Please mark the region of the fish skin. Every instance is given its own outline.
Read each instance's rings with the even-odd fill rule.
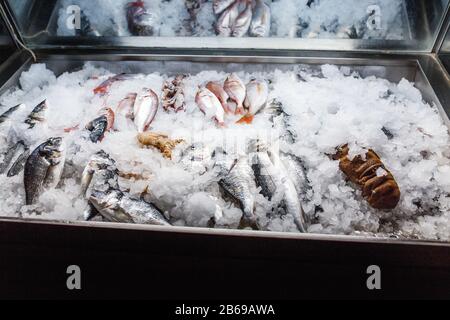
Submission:
[[[219,100],[222,105],[222,106],[226,113],[229,113],[233,111],[229,108],[228,101],[229,97],[225,90],[224,91],[223,85],[217,82],[210,81],[206,86],[206,88],[212,92]]]
[[[58,183],[64,166],[65,154],[64,144],[62,138],[50,138],[34,150],[28,158],[25,164],[24,173],[24,182],[26,198],[26,204],[29,205],[35,204],[43,190],[55,187]]]
[[[116,115],[114,123],[114,129],[118,131],[130,131],[135,129],[134,121],[134,106],[137,97],[137,93],[129,93],[124,99],[120,101],[116,109],[115,115]]]
[[[7,173],[7,177],[9,178],[13,177],[17,175],[22,171],[23,171],[25,163],[31,152],[29,147],[22,141],[19,141],[17,145],[18,145],[19,149],[18,148],[19,153],[16,152],[16,156],[18,153],[18,156],[11,166]]]
[[[21,149],[23,145],[24,147],[24,143],[23,141],[19,141],[12,146],[8,148],[8,150],[4,155],[2,163],[0,163],[0,174],[4,174],[8,169],[14,158],[18,153],[21,153]]]
[[[216,24],[216,31],[217,35],[225,37],[229,37],[231,36],[233,31],[233,27],[239,15],[239,9],[240,1],[236,1],[234,4],[224,11],[223,11],[218,20]]]
[[[216,15],[218,15],[231,6],[236,0],[213,0],[213,10]]]
[[[255,0],[255,6],[253,10],[253,15],[249,31],[249,35],[255,37],[267,37],[270,35],[271,21],[271,10],[269,6],[262,0]]]
[[[127,4],[126,7],[128,27],[131,34],[135,36],[153,36],[155,33],[155,26],[156,22],[153,14],[147,10],[143,1],[135,1]]]
[[[115,160],[110,157],[104,150],[100,150],[91,157],[85,168],[83,172],[80,186],[81,190],[81,193],[83,197],[89,198],[88,189],[91,187],[96,190],[106,191],[109,190],[119,189],[119,184],[118,180],[119,176],[119,172],[117,168]]]
[[[287,171],[288,176],[290,177],[296,189],[298,195],[301,199],[309,187],[309,184],[305,168],[301,159],[294,155],[287,153],[282,153],[280,156],[282,162]]]
[[[99,117],[90,122],[85,128],[91,132],[89,136],[91,142],[96,143],[102,141],[103,138],[108,126],[108,120],[106,115],[103,115]]]
[[[158,97],[154,91],[150,89],[144,89],[144,91],[137,95],[133,110],[134,116],[134,122],[136,126],[139,133],[147,131],[150,125],[154,119],[157,113],[159,105],[159,101]]]
[[[251,24],[253,12],[252,7],[252,1],[250,0],[243,0],[240,2],[246,5],[245,10],[240,13],[232,27],[232,36],[235,37],[241,37],[245,36],[248,32]]]
[[[204,87],[199,89],[196,96],[196,102],[201,111],[208,117],[212,118],[220,125],[224,125],[225,116],[225,112],[218,98],[211,91]]]
[[[44,100],[36,106],[33,110],[29,115],[25,121],[25,123],[29,125],[29,129],[30,129],[34,128],[37,124],[45,122],[46,118],[46,114],[48,110],[48,104],[47,100]]]
[[[0,124],[1,124],[7,121],[10,117],[13,114],[17,111],[24,108],[25,106],[24,104],[21,104],[17,105],[8,109],[7,111],[0,115]]]
[[[246,87],[246,93],[247,91],[246,97],[244,101],[244,109],[249,113],[247,114],[255,115],[266,106],[268,100],[269,94],[269,89],[268,85],[266,81],[261,81],[254,79],[249,82]]]
[[[243,212],[242,223],[246,226],[250,226],[254,228],[258,228],[257,223],[257,218],[255,214],[255,196],[254,192],[256,188],[255,180],[253,172],[250,166],[248,157],[244,156],[234,160],[224,155],[225,158],[221,159],[216,162],[216,167],[219,171],[219,175],[221,178],[219,184],[226,192],[238,202]]]
[[[124,81],[128,80],[133,78],[134,76],[129,74],[123,73],[121,73],[108,78],[108,79],[104,81],[92,91],[95,93],[93,94],[102,96],[107,95],[112,85],[117,82]]]
[[[246,114],[243,105],[244,101],[246,97],[246,87],[242,80],[235,73],[231,73],[226,79],[224,84],[224,88],[225,92],[229,95],[230,99],[236,103],[236,108],[235,113],[240,114]]]

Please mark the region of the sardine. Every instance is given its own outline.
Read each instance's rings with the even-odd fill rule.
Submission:
[[[235,37],[242,37],[246,35],[250,27],[250,26],[252,19],[252,1],[250,0],[241,0],[241,3],[246,5],[245,9],[241,12],[235,21],[232,27],[232,36]]]
[[[138,132],[142,133],[148,130],[157,113],[159,105],[159,101],[158,97],[154,91],[150,89],[145,89],[136,97],[136,101],[134,105],[134,122],[137,128]]]
[[[48,109],[48,104],[47,100],[44,100],[34,108],[32,112],[30,114],[25,121],[26,124],[28,124],[30,129],[34,128],[37,124],[45,122],[46,118],[46,114]]]
[[[242,222],[242,226],[249,226],[254,228],[258,228],[257,223],[257,218],[255,214],[255,189],[256,191],[255,179],[248,157],[244,156],[237,159],[233,159],[222,153],[223,154],[214,154],[217,159],[215,166],[219,172],[220,179],[219,184],[233,199],[238,202],[243,212]]]
[[[196,102],[201,111],[209,118],[213,118],[219,125],[224,125],[225,112],[219,100],[211,91],[204,87],[200,88],[196,96]]]
[[[123,73],[108,78],[108,79],[104,81],[98,86],[93,90],[94,94],[102,96],[106,95],[109,91],[109,90],[114,83],[131,79],[135,76],[133,75]]]
[[[24,108],[26,106],[23,104],[19,104],[19,105],[12,107],[2,114],[0,116],[0,124],[4,123],[5,122],[10,119],[10,116],[17,111]]]
[[[28,158],[25,164],[24,182],[26,198],[26,204],[31,205],[36,203],[42,191],[52,189],[58,185],[64,166],[65,158],[65,148],[62,138],[50,138],[34,150]]]
[[[263,81],[256,80],[252,80],[246,87],[247,94],[244,103],[244,108],[247,113],[238,123],[251,123],[255,115],[265,107],[267,103],[269,94],[269,88],[267,82]]]
[[[231,6],[236,0],[213,0],[213,10],[216,15],[218,15]]]
[[[145,6],[144,1],[135,1],[127,4],[126,6],[128,27],[131,34],[135,36],[153,36],[155,33],[156,20],[154,14],[148,11]]]
[[[250,36],[257,37],[267,37],[270,35],[271,21],[271,10],[269,6],[262,0],[255,0],[255,6],[253,10],[253,15],[249,32]]]
[[[223,108],[227,113],[232,111],[229,107],[228,105],[228,101],[229,97],[227,93],[225,91],[222,84],[221,84],[217,82],[209,82],[206,86],[206,88],[212,92],[219,100],[222,105]]]
[[[245,112],[243,105],[244,101],[246,97],[246,87],[242,80],[234,73],[229,75],[224,84],[224,89],[229,96],[232,101],[237,105],[234,111],[237,114],[244,114]]]
[[[240,1],[238,0],[221,14],[216,24],[216,31],[217,35],[227,37],[231,36],[233,31],[233,28],[239,15],[239,11]]]
[[[114,121],[115,117],[114,113],[111,109],[107,108],[102,110],[103,114],[86,125],[86,129],[91,132],[89,136],[90,140],[94,143],[100,142],[103,140],[105,133],[112,129],[114,125]]]
[[[88,200],[107,221],[123,223],[147,224],[165,226],[170,226],[170,224],[161,212],[153,205],[142,200],[135,199],[124,193],[119,190],[111,190],[107,192],[96,190],[95,189]]]

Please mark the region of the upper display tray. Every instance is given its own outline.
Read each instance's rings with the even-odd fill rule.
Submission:
[[[119,0],[51,0],[44,1],[28,0],[7,0],[6,3],[26,43],[32,46],[68,44],[88,44],[93,46],[126,47],[159,47],[291,49],[366,50],[416,50],[427,51],[432,48],[447,9],[449,0],[227,0],[145,0],[141,1]],[[186,37],[193,40],[186,41]]]

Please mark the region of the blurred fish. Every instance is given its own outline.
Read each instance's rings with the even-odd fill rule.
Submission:
[[[191,19],[195,19],[198,12],[201,8],[204,3],[208,2],[208,0],[185,0],[185,4],[189,14],[190,14],[191,18]]]
[[[215,166],[219,173],[220,180],[219,184],[240,206],[243,211],[243,215],[241,223],[241,227],[250,227],[258,229],[257,222],[257,218],[255,214],[255,189],[256,191],[255,179],[248,157],[244,156],[234,160],[232,157],[228,157],[225,153],[216,151],[215,155],[216,161]]]
[[[183,81],[186,77],[186,75],[177,75],[174,79],[166,81],[163,88],[162,101],[163,108],[167,111],[171,109],[177,112],[181,111],[185,109],[185,101],[184,92]]]
[[[158,97],[154,91],[150,89],[144,89],[141,93],[137,95],[136,100],[134,106],[134,122],[137,128],[138,132],[142,133],[148,130],[157,113],[159,105],[159,101]]]
[[[9,117],[17,111],[24,108],[26,106],[23,104],[19,104],[19,105],[12,107],[2,114],[0,116],[0,125],[11,118]]]
[[[7,173],[7,177],[12,177],[18,175],[24,168],[25,163],[30,154],[30,150],[28,146],[22,141],[19,141],[13,148],[14,152],[14,156],[11,160],[15,159],[12,163],[12,164]],[[1,170],[0,170],[0,174],[5,172]]]
[[[92,27],[91,23],[89,19],[82,10],[80,20],[81,20],[81,24],[80,29],[76,29],[76,36],[99,37],[101,36],[101,35],[99,31]]]
[[[82,174],[81,183],[81,193],[83,197],[89,198],[90,194],[86,194],[89,188],[105,191],[112,189],[119,189],[119,184],[118,180],[119,176],[119,172],[116,166],[115,160],[111,158],[109,154],[102,150],[100,150],[91,157],[84,170]]]
[[[209,82],[206,86],[206,88],[212,92],[219,100],[222,105],[223,109],[228,113],[228,112],[232,112],[228,105],[228,101],[229,97],[227,93],[225,91],[222,84],[221,84],[217,82]]]
[[[46,115],[48,108],[48,104],[47,100],[44,100],[34,108],[32,112],[30,114],[25,121],[26,124],[28,124],[30,129],[34,128],[37,124],[42,123],[46,121]]]
[[[218,15],[231,6],[236,0],[213,0],[213,10],[216,15]]]
[[[257,37],[267,37],[270,35],[271,19],[271,10],[269,6],[262,0],[255,0],[255,6],[253,10],[253,15],[249,32],[250,36]]]
[[[42,191],[56,187],[60,180],[65,160],[65,148],[62,138],[50,138],[34,150],[28,158],[25,164],[24,182],[26,198],[26,204],[31,205],[36,203]]]
[[[252,8],[252,0],[241,0],[241,3],[246,5],[245,9],[241,12],[235,21],[232,27],[232,36],[235,37],[242,37],[246,35],[250,27],[251,22],[253,13]]]
[[[16,157],[22,153],[23,153],[24,149],[25,149],[25,145],[23,141],[19,141],[19,142],[13,144],[9,146],[7,152],[4,154],[2,162],[0,164],[0,174],[4,174],[7,171],[14,159]]]
[[[135,76],[128,74],[123,73],[110,77],[93,90],[94,94],[102,96],[106,95],[113,84],[116,82],[128,80],[133,78]]]
[[[116,108],[114,125],[114,129],[118,131],[130,131],[135,129],[134,121],[134,105],[136,101],[137,93],[130,93],[122,100],[121,100],[117,108]]]
[[[148,11],[145,6],[144,1],[135,1],[127,4],[126,6],[128,27],[131,34],[135,36],[153,36],[155,33],[156,20],[154,14]]]
[[[233,111],[237,114],[246,114],[243,105],[244,101],[246,97],[246,87],[242,80],[234,73],[229,75],[224,84],[224,89],[229,96],[232,101],[236,104],[236,108]]]
[[[287,171],[287,174],[290,178],[294,184],[295,188],[300,199],[302,199],[304,195],[309,188],[309,183],[307,177],[305,168],[303,163],[301,159],[293,154],[283,153],[279,156]]]
[[[91,141],[94,143],[100,142],[103,140],[105,133],[112,129],[114,125],[114,121],[115,117],[114,113],[111,109],[107,108],[102,110],[102,115],[90,122],[86,125],[86,129],[91,132],[89,136]]]
[[[228,37],[232,35],[234,25],[235,25],[236,21],[239,16],[239,12],[240,0],[239,0],[234,3],[234,4],[224,11],[223,11],[218,20],[216,24],[216,31],[217,35],[221,36]]]
[[[268,85],[266,81],[260,81],[255,79],[251,80],[249,84],[247,84],[246,89],[247,94],[244,103],[244,108],[247,113],[242,119],[237,122],[239,123],[246,123],[250,124],[253,120],[255,115],[265,107],[267,103],[269,95],[269,89]]]
[[[219,125],[224,125],[225,112],[219,100],[211,91],[204,87],[200,88],[196,96],[196,102],[201,111],[209,118],[213,118]]]

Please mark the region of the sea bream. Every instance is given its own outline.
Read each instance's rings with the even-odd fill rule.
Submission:
[[[270,35],[271,21],[271,10],[269,6],[262,0],[255,0],[255,5],[253,11],[253,15],[251,23],[249,32],[250,36],[257,37],[267,37]]]
[[[135,129],[134,120],[134,106],[137,97],[137,93],[129,93],[124,99],[120,101],[116,109],[115,114],[114,129],[118,131],[130,131]]]
[[[159,101],[158,97],[154,91],[146,88],[142,92],[137,95],[133,110],[134,116],[134,122],[137,128],[138,132],[142,133],[148,130],[157,113],[159,105]]]
[[[48,190],[56,187],[60,180],[64,166],[65,160],[65,146],[62,138],[50,138],[35,149],[28,158],[25,164],[24,173],[24,182],[26,198],[26,204],[30,205],[34,204],[38,201],[39,197],[44,190]]]
[[[212,92],[219,100],[223,107],[223,108],[227,113],[233,111],[229,108],[228,103],[228,101],[229,97],[221,83],[210,81],[206,86],[206,88]]]
[[[220,125],[224,125],[225,112],[219,100],[211,91],[204,87],[203,87],[198,90],[196,97],[196,102],[201,111],[209,118],[213,119]]]
[[[35,107],[29,115],[25,121],[26,124],[28,124],[30,129],[34,128],[37,124],[44,123],[46,120],[46,114],[48,110],[48,104],[47,100],[44,100]]]
[[[213,0],[213,10],[216,15],[218,15],[231,6],[236,0]]]
[[[145,6],[144,1],[135,1],[127,4],[126,7],[128,27],[131,34],[135,36],[153,36],[155,33],[156,19],[154,14],[149,11]]]
[[[128,80],[134,78],[134,75],[127,74],[125,73],[121,73],[123,74],[119,74],[109,77],[108,79],[104,81],[98,86],[93,90],[94,94],[102,96],[107,95],[112,85],[117,82]]]
[[[257,218],[255,214],[255,193],[256,189],[255,178],[247,156],[242,156],[236,159],[230,157],[224,153],[216,150],[214,156],[216,160],[214,167],[218,170],[218,174],[220,178],[219,184],[240,206],[243,212],[241,226],[246,227],[250,227],[258,229],[257,222]]]
[[[244,83],[237,74],[233,73],[226,78],[224,85],[224,91],[228,94],[230,99],[234,102],[236,108],[232,108],[232,111],[237,114],[245,114],[245,112],[243,104],[245,100],[246,96],[246,87]],[[233,104],[228,105],[231,107]]]
[[[241,4],[246,6],[245,7],[245,8],[239,15],[236,19],[232,27],[232,36],[235,37],[241,37],[245,36],[248,32],[251,24],[253,12],[252,7],[252,0],[241,0]]]
[[[269,95],[269,88],[267,82],[254,79],[247,84],[246,89],[247,94],[244,103],[244,107],[246,114],[238,123],[251,123],[253,120],[255,115],[265,107],[267,103]]]
[[[231,36],[237,19],[239,17],[239,13],[240,1],[238,0],[221,14],[217,22],[215,27],[217,35],[225,37],[227,37]]]

